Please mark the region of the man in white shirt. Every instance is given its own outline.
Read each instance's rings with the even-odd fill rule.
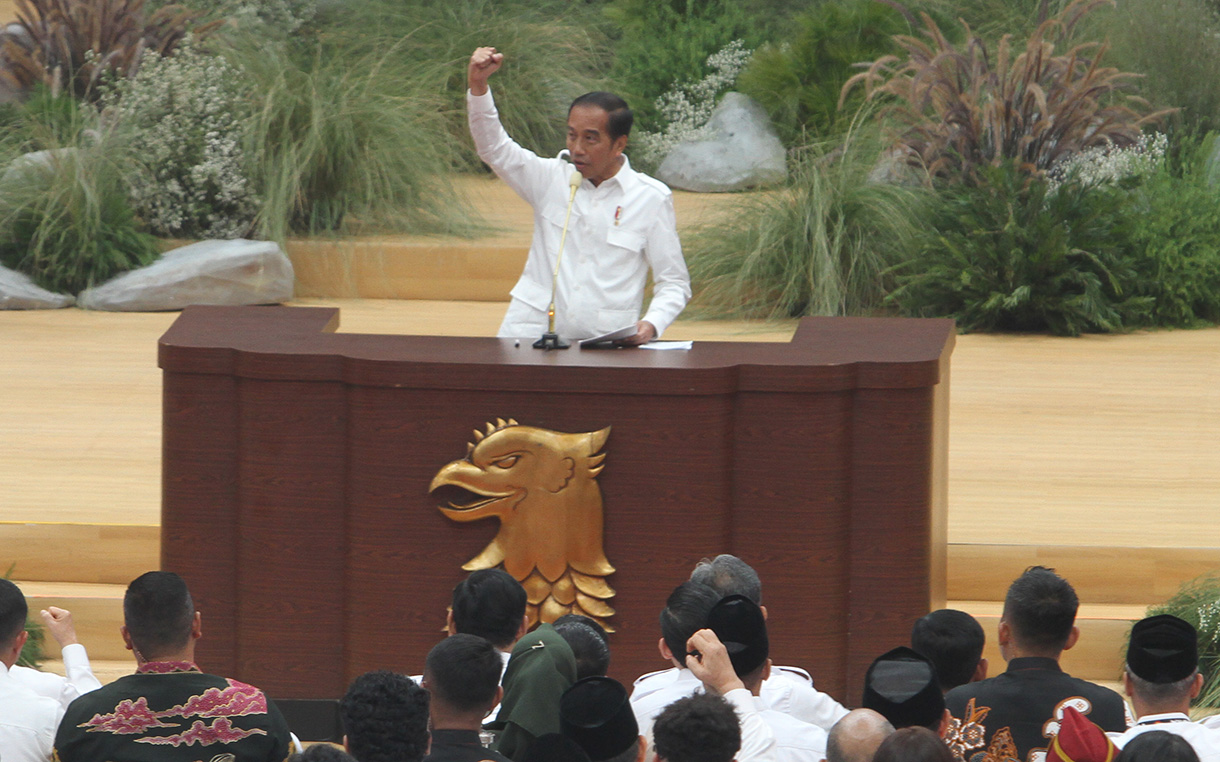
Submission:
[[[808,672],[797,667],[772,665],[769,677],[763,682],[761,697],[769,708],[828,730],[849,711],[831,697],[817,690]],[[756,571],[740,558],[729,554],[722,554],[712,559],[701,559],[692,572],[690,580],[710,587],[721,597],[737,594],[745,596],[758,605],[765,619],[768,611],[762,603],[761,581]],[[677,668],[645,674],[636,680],[632,696],[633,702],[644,701],[649,694],[656,692],[669,693],[680,676]]]
[[[671,191],[661,182],[631,169],[624,153],[633,116],[623,99],[608,93],[589,93],[576,99],[569,110],[567,150],[555,159],[542,158],[515,143],[502,128],[487,82],[505,59],[493,46],[476,49],[469,61],[467,106],[470,131],[481,159],[534,208],[535,226],[529,255],[521,278],[511,291],[512,300],[498,334],[505,338],[535,338],[548,329],[548,307],[554,302],[556,334],[571,339],[589,338],[634,325],[636,332],[622,343],[643,344],[661,335],[684,307],[692,294],[677,232]],[[654,282],[653,300],[641,319],[644,289],[650,268]],[[562,256],[559,247],[566,227]]]
[[[13,582],[0,578],[0,757],[6,762],[45,762],[51,758],[56,730],[65,710],[57,700],[39,695],[16,680],[11,672],[28,637],[25,627],[28,609],[24,596]]]
[[[68,610],[52,606],[39,612],[44,626],[60,646],[66,677],[52,673],[16,665],[11,668],[10,675],[21,684],[41,695],[56,699],[65,709],[78,696],[101,687],[100,683],[94,675],[85,647],[78,642],[71,614]]]
[[[1125,692],[1129,696],[1137,719],[1135,725],[1123,733],[1108,733],[1110,737],[1120,749],[1134,738],[1149,731],[1160,730],[1181,736],[1189,742],[1202,762],[1220,762],[1220,732],[1191,721],[1188,715],[1191,700],[1198,696],[1203,682],[1202,675],[1198,672],[1197,633],[1189,623],[1170,615],[1160,615],[1140,620],[1132,627],[1123,681]]]

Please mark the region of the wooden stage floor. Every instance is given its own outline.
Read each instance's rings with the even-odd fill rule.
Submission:
[[[1220,328],[1067,339],[1033,336],[961,335],[952,360],[949,509],[950,543],[1143,547],[1220,547],[1212,528],[1220,510]],[[0,523],[50,522],[157,525],[159,519],[160,437],[160,373],[156,365],[156,340],[177,315],[94,313],[72,310],[0,313]],[[504,303],[307,300],[297,304],[340,306],[342,331],[452,335],[494,334]],[[793,323],[763,324],[680,321],[666,338],[784,341],[791,335]]]

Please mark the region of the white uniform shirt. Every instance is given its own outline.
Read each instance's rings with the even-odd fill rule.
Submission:
[[[631,707],[636,716],[640,734],[648,740],[647,760],[655,759],[652,736],[652,730],[656,717],[672,702],[703,691],[703,683],[689,670],[675,668],[658,674],[669,676],[663,687],[655,683],[649,686],[645,693],[637,695],[640,681],[652,676],[646,675],[635,682],[636,688],[630,698]],[[735,762],[767,761],[774,760],[775,740],[774,734],[758,712],[754,696],[747,690],[743,688],[728,692],[724,697],[735,709],[741,721],[741,749],[735,758]]]
[[[0,662],[0,752],[3,756],[3,762],[47,762],[51,757],[57,727],[65,711],[57,700],[39,695],[14,679],[5,665]]]
[[[36,693],[57,700],[65,709],[78,696],[101,687],[100,683],[92,672],[85,646],[78,644],[71,644],[62,648],[62,656],[66,677],[51,673],[15,665],[10,671],[11,677]]]
[[[585,178],[576,193],[556,286],[556,333],[568,339],[588,338],[632,325],[640,319],[646,280],[651,267],[654,283],[653,299],[643,319],[653,324],[659,337],[683,309],[691,295],[689,277],[677,234],[672,194],[666,185],[632,169],[625,158],[619,171],[596,187]],[[467,92],[468,121],[480,158],[534,209],[535,224],[531,246],[522,276],[511,291],[512,301],[499,331],[501,337],[534,339],[545,330],[555,268],[570,192],[569,179],[576,167],[561,158],[543,158],[515,143],[502,128],[490,90],[480,97]]]
[[[1220,731],[1192,721],[1184,713],[1168,713],[1142,716],[1133,726],[1123,733],[1106,733],[1120,750],[1136,736],[1150,731],[1161,730],[1178,735],[1186,739],[1194,749],[1201,762],[1220,762]]]
[[[806,723],[812,724],[829,731],[837,721],[847,714],[848,710],[827,694],[817,691],[808,672],[797,667],[773,666],[770,677],[762,684],[761,697],[767,707]],[[648,707],[656,701],[664,701],[663,706],[679,696],[673,693],[683,689],[671,687],[680,679],[680,674],[689,670],[670,669],[646,674],[635,681],[631,699],[634,707],[637,701]],[[693,682],[685,696],[701,688],[691,674]],[[657,699],[648,698],[652,693],[665,692],[665,696]]]
[[[763,697],[756,697],[756,703],[763,721],[769,726],[776,738],[775,759],[779,762],[820,762],[826,759],[827,731],[815,725],[798,720],[786,714],[767,707]]]

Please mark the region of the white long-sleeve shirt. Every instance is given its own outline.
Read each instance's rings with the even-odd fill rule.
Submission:
[[[51,758],[56,730],[65,710],[57,700],[39,695],[13,678],[11,669],[0,663],[0,754],[5,762],[47,762]]]
[[[15,665],[10,670],[10,676],[19,683],[39,694],[56,700],[65,708],[78,696],[101,687],[100,683],[92,672],[90,663],[85,647],[80,644],[70,644],[62,648],[62,656],[66,677],[25,667]]]
[[[685,306],[691,295],[689,276],[679,243],[671,191],[662,183],[632,169],[625,157],[619,172],[595,186],[585,178],[576,192],[555,290],[556,332],[564,338],[587,338],[632,325],[640,320],[646,280],[651,268],[654,284],[653,298],[643,319],[653,324],[659,337]],[[530,251],[522,276],[511,291],[512,301],[498,334],[506,338],[536,338],[546,329],[552,284],[570,192],[569,179],[576,167],[561,158],[543,158],[515,143],[503,129],[490,91],[480,96],[466,93],[469,127],[481,159],[534,209],[535,224]]]

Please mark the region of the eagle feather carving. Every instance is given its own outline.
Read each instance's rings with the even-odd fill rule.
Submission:
[[[465,458],[449,462],[434,477],[428,491],[446,503],[438,507],[446,517],[463,523],[494,517],[500,519],[500,530],[486,548],[462,567],[468,571],[503,566],[527,591],[531,624],[553,621],[566,613],[584,614],[602,623],[615,612],[607,602],[615,594],[604,578],[615,571],[603,552],[603,503],[597,480],[606,456],[601,451],[611,430],[571,434],[522,425],[513,420],[498,419],[483,431],[475,430]]]

